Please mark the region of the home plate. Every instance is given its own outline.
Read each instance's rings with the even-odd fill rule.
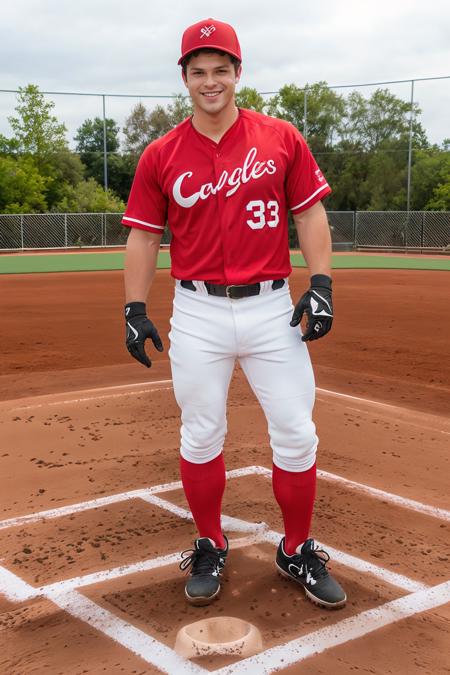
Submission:
[[[194,622],[183,626],[178,632],[175,643],[175,651],[180,655],[186,658],[194,658],[204,656],[222,655],[244,657],[251,656],[261,651],[263,647],[261,634],[257,627],[250,623],[238,618],[224,616],[226,617],[213,617]]]

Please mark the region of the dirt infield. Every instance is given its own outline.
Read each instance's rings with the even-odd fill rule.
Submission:
[[[270,673],[275,667],[289,673],[345,675],[350,672],[443,674],[449,672],[448,637],[450,622],[449,558],[448,437],[450,315],[443,310],[450,293],[450,274],[439,272],[335,270],[336,322],[329,337],[310,346],[317,376],[316,421],[320,438],[318,495],[312,533],[332,554],[332,569],[348,591],[348,607],[330,614],[307,603],[297,587],[275,575],[273,557],[282,523],[271,493],[266,422],[239,368],[233,380],[229,400],[229,432],[224,456],[230,475],[224,501],[225,525],[233,543],[221,598],[208,608],[190,608],[183,602],[183,577],[177,568],[179,551],[190,546],[195,533],[178,480],[178,411],[171,386],[167,351],[157,355],[150,371],[131,361],[123,345],[122,274],[115,272],[18,275],[2,277],[2,373],[0,377],[0,464],[1,486],[0,559],[0,673],[7,675],[105,673],[208,672]],[[247,663],[231,657],[197,658],[190,667],[172,652],[177,629],[202,616],[236,615],[259,626],[265,650]],[[160,270],[153,288],[148,312],[159,328],[166,347],[173,283],[167,271]],[[291,290],[296,297],[307,284],[307,271],[302,269],[291,275]]]

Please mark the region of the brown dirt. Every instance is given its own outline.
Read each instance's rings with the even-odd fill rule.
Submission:
[[[118,388],[115,398],[105,392],[76,394],[72,391],[170,379],[167,353],[154,354],[154,367],[148,371],[131,361],[123,345],[121,273],[113,272],[3,276],[0,396],[0,461],[2,518],[9,518],[178,479],[178,410],[169,384],[155,385],[152,393]],[[310,346],[319,388],[386,403],[389,408],[319,390],[315,413],[320,439],[319,469],[438,507],[448,508],[448,404],[450,315],[442,310],[449,295],[450,275],[444,272],[338,270],[334,273],[337,317],[331,336]],[[401,596],[404,592],[384,582],[335,563],[331,567],[348,591],[349,603],[342,612],[323,612],[306,602],[295,586],[274,575],[273,545],[258,544],[231,552],[221,598],[209,608],[189,608],[183,601],[183,578],[175,564],[84,588],[82,593],[110,611],[172,647],[178,627],[203,616],[234,615],[253,621],[262,631],[266,647],[278,644]],[[0,563],[32,585],[37,586],[189,548],[195,531],[192,524],[137,498],[60,518],[0,530]],[[320,478],[312,534],[326,544],[431,586],[449,578],[448,529],[444,522],[353,491],[341,485]],[[0,674],[155,673],[156,669],[47,600],[13,603],[0,596]],[[447,643],[450,609],[442,607],[389,626],[284,670],[304,674],[364,672],[421,674],[449,672]],[[226,462],[229,469],[253,464],[271,467],[265,420],[238,368],[230,392]],[[273,501],[269,479],[253,476],[228,481],[223,512],[282,531],[280,517]],[[148,312],[160,329],[166,348],[173,283],[166,271],[157,272]],[[307,270],[297,270],[290,280],[295,298],[307,284]],[[181,490],[163,494],[168,501],[186,507]],[[200,664],[210,669],[232,661],[215,659]]]

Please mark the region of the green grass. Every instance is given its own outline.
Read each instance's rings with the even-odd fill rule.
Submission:
[[[332,256],[332,269],[400,269],[423,270],[450,270],[450,257],[439,257],[435,258],[421,257],[418,253],[417,257],[397,256],[390,256],[363,254],[356,254],[348,255],[343,254]],[[291,254],[291,263],[293,267],[307,267],[302,254]]]
[[[21,255],[8,255],[0,256],[0,274],[40,273],[51,272],[95,271],[114,270],[122,270],[124,266],[124,252],[111,252],[109,253],[78,253]],[[170,257],[168,252],[160,251],[158,261],[158,268],[165,269],[170,267]]]
[[[105,253],[70,253],[56,254],[0,255],[0,274],[12,274],[87,271],[118,270],[123,269],[124,259],[124,252],[107,252]],[[417,256],[417,257],[372,255],[368,254],[356,254],[348,255],[333,255],[332,264],[333,269],[406,269],[429,270],[450,270],[450,257],[438,257],[434,258]],[[170,269],[170,256],[168,251],[161,251],[158,260],[158,269]],[[302,254],[295,253],[290,256],[293,267],[306,267]]]

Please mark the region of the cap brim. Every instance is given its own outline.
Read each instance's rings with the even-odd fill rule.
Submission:
[[[194,52],[198,51],[202,49],[214,49],[228,54],[236,58],[241,61],[241,56],[233,51],[226,49],[219,45],[210,44],[206,47],[201,47],[197,46],[191,49],[182,55],[178,61],[178,65],[180,65],[185,57]]]

